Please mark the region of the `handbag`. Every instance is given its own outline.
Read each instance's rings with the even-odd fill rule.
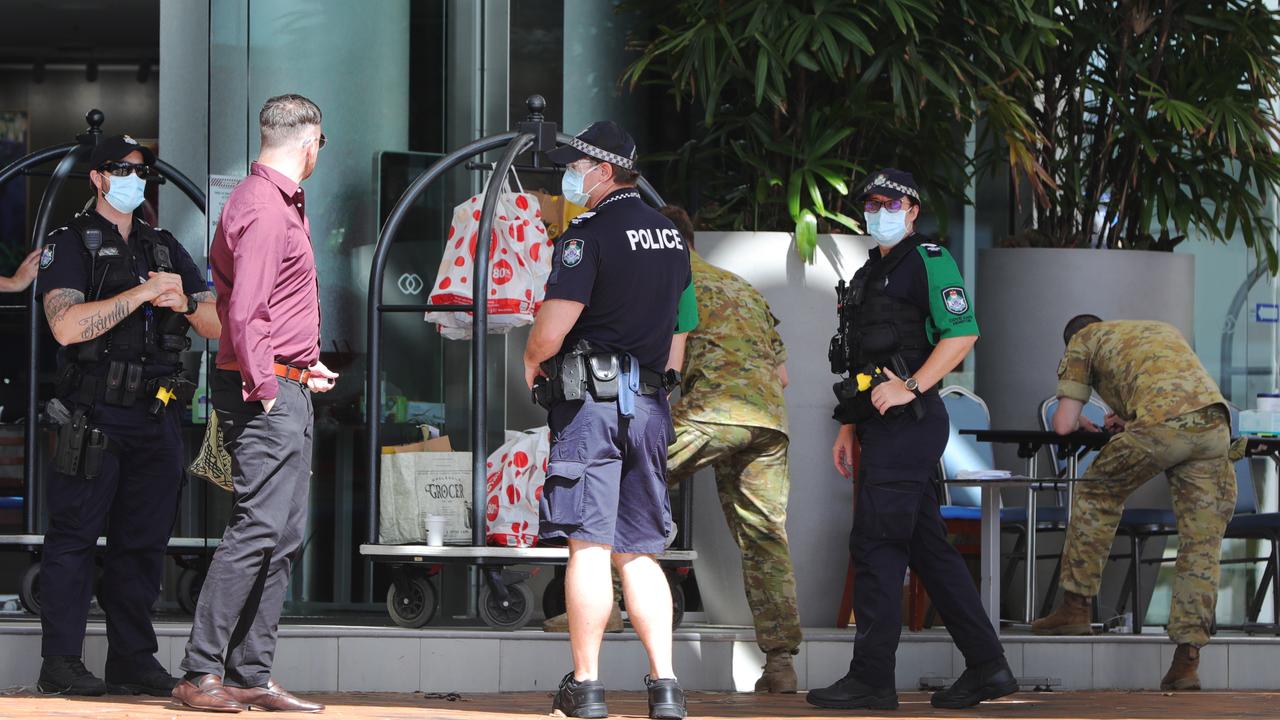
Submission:
[[[188,473],[205,479],[217,487],[229,492],[233,492],[233,486],[231,457],[225,448],[216,409],[210,408],[204,438],[196,456],[188,468]]]

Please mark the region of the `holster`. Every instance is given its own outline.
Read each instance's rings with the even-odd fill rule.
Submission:
[[[95,479],[100,471],[103,453],[107,450],[108,440],[105,434],[99,428],[90,428],[88,424],[88,409],[83,407],[75,410],[70,421],[59,427],[55,457],[55,468],[60,473],[71,476],[81,476],[87,479]]]
[[[894,373],[904,380],[911,376],[911,372],[900,354],[896,353],[890,358]],[[915,419],[918,421],[923,419],[925,415],[925,410],[922,398],[917,396],[913,398],[908,405]]]

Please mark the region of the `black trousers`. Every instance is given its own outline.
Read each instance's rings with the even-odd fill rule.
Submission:
[[[850,546],[856,573],[853,600],[857,631],[850,671],[857,679],[877,687],[895,686],[895,657],[902,626],[901,595],[906,568],[917,574],[970,668],[1003,656],[1003,649],[982,607],[979,593],[960,554],[950,543],[940,511],[936,483],[939,463],[950,429],[944,404],[935,393],[924,397],[926,413],[920,421],[907,412],[891,417],[879,417],[857,426],[862,452]]]
[[[158,647],[152,623],[152,609],[159,595],[166,546],[171,533],[184,476],[184,454],[177,411],[171,409],[158,419],[152,418],[145,407],[122,408],[99,405],[90,416],[90,424],[106,433],[111,451],[104,455],[98,477],[92,480],[52,472],[46,491],[49,515],[40,571],[41,600],[42,656],[81,656],[89,606],[97,572],[94,560],[97,538],[105,533],[107,542],[98,600],[105,612],[108,642],[107,677],[162,667],[154,656]]]
[[[212,399],[232,462],[234,489],[233,505],[228,525],[215,554],[201,592],[182,668],[186,671],[222,675],[226,684],[242,687],[262,687],[270,680],[281,612],[294,561],[301,548],[306,525],[311,471],[313,408],[310,393],[297,383],[279,379],[279,391],[271,413],[264,412],[260,402],[243,402],[239,372],[217,370],[211,382]]]

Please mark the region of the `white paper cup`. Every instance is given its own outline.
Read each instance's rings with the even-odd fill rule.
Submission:
[[[435,547],[443,546],[446,526],[446,517],[441,515],[428,515],[426,519],[427,541],[427,545]]]

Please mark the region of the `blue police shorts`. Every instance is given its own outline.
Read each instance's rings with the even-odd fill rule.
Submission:
[[[637,396],[633,418],[620,418],[616,401],[598,402],[588,394],[585,400],[556,402],[549,412],[551,443],[546,481],[540,503],[539,535],[543,540],[571,539],[611,546],[615,553],[656,554],[663,550],[672,519],[666,480],[667,442],[671,436],[670,411],[665,395]]]

